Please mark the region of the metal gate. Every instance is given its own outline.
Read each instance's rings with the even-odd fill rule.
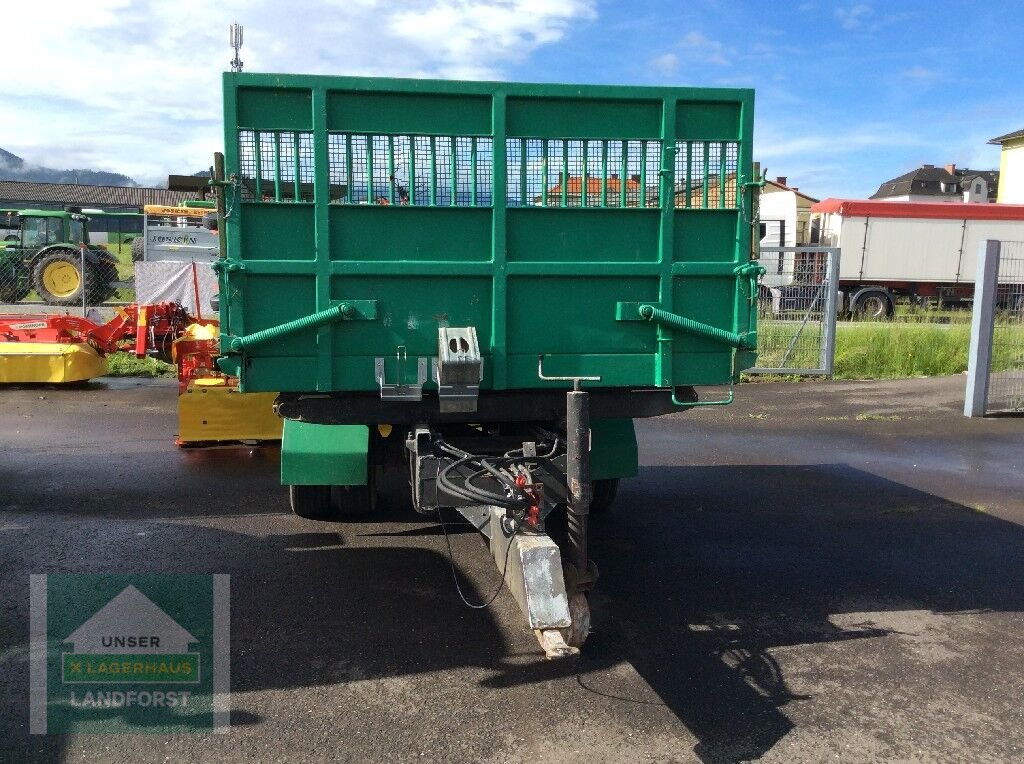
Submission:
[[[762,246],[760,261],[766,271],[759,281],[758,304],[758,366],[745,371],[754,374],[832,375],[834,358],[837,308],[837,291],[840,257],[840,248]]]
[[[1024,412],[1024,242],[987,241],[982,243],[979,255],[965,407],[965,416],[982,416],[987,413],[1004,412]]]

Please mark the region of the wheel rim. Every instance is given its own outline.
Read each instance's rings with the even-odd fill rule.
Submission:
[[[78,270],[73,264],[61,261],[47,264],[42,275],[43,286],[53,295],[60,298],[70,297],[78,291],[81,285],[81,276]]]
[[[884,300],[879,297],[867,297],[862,303],[862,315],[869,317],[877,318],[886,314]]]

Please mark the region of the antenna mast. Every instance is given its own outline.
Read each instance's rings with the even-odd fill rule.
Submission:
[[[229,44],[234,50],[234,57],[230,63],[232,72],[242,72],[243,64],[239,57],[239,51],[243,43],[243,26],[237,23],[233,23],[229,28]]]

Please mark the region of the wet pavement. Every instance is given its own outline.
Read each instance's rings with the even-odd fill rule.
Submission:
[[[49,761],[376,761],[593,762],[672,761],[1009,761],[1024,758],[1024,418],[963,419],[963,377],[876,383],[763,383],[741,386],[735,404],[640,423],[641,476],[624,484],[614,512],[594,519],[592,546],[602,577],[592,598],[595,631],[579,661],[545,663],[507,591],[485,612],[464,608],[454,591],[443,538],[435,524],[409,510],[400,473],[390,473],[383,509],[374,522],[317,523],[292,517],[278,482],[276,448],[175,449],[175,383],[116,380],[76,389],[30,388],[0,390],[0,762]],[[28,736],[28,577],[31,572],[224,572],[231,575],[232,731],[226,735]],[[499,576],[475,532],[452,536],[457,567],[479,598],[491,591]]]

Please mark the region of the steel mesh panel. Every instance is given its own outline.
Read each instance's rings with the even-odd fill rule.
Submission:
[[[314,153],[312,133],[295,131],[265,131],[239,130],[239,177],[242,199],[247,201],[288,202],[314,202]]]
[[[492,138],[468,136],[367,135],[331,132],[328,137],[328,161],[332,202],[347,204],[408,205],[419,206],[490,206],[493,194],[492,155]]]
[[[993,329],[991,370],[989,374],[988,411],[1024,411],[1024,242],[1002,242],[996,293],[996,312]]]
[[[661,141],[633,141],[602,139],[510,138],[506,140],[507,168],[507,205],[513,207],[525,206],[570,208],[639,207],[660,207],[659,165],[661,153]]]
[[[741,189],[737,179],[739,144],[734,141],[676,141],[674,193],[676,207],[696,209],[736,209],[739,205],[739,193]]]
[[[764,247],[761,252],[761,263],[767,270],[758,283],[758,350],[757,367],[759,372],[796,373],[826,373],[827,334],[831,318],[828,314],[830,290],[836,289],[827,280],[829,258],[836,254],[820,251],[801,251],[806,248]]]

